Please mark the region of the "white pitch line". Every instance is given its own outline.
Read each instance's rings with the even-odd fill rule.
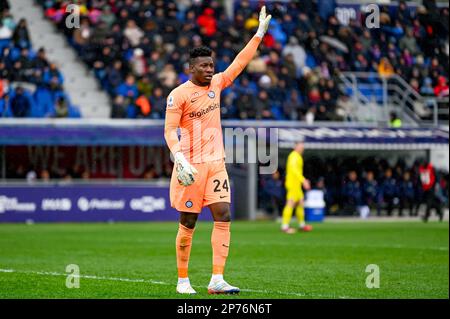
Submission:
[[[90,275],[71,275],[72,277],[76,277],[80,278],[97,280],[118,281],[122,282],[143,283],[148,283],[157,285],[161,285],[174,286],[174,284],[158,281],[152,280],[138,279],[134,279],[114,277],[109,277]],[[39,275],[46,276],[62,276],[66,277],[70,274],[65,273],[61,273],[55,272],[23,270],[5,269],[0,269],[0,273],[19,273]],[[289,295],[301,297],[305,297],[308,296],[304,293],[287,292],[277,291],[261,290],[245,289],[241,289],[242,292],[260,293],[269,294]],[[352,297],[340,296],[335,296],[315,294],[310,297],[327,298],[332,298],[347,299]],[[198,288],[205,288],[202,286],[197,286],[193,285],[193,287]]]
[[[398,244],[388,245],[369,245],[347,244],[338,244],[340,245],[327,244],[327,248],[333,247],[344,248],[368,248],[375,249],[379,248],[384,249],[384,248],[399,249],[403,249],[426,250],[430,250],[447,251],[450,249],[447,247],[422,247],[403,245]],[[324,245],[318,245],[313,243],[297,242],[278,242],[258,241],[257,244],[260,245],[266,245],[289,246],[303,246],[307,245],[309,247],[321,247]]]

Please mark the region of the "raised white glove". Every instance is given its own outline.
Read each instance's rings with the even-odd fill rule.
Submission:
[[[175,155],[175,162],[178,180],[182,186],[189,186],[193,184],[195,181],[195,176],[199,172],[187,161],[182,152],[177,152]]]
[[[256,36],[263,38],[268,29],[270,22],[272,16],[270,15],[267,16],[266,13],[266,8],[267,7],[263,6],[260,12],[259,17],[259,26],[257,32],[256,31]]]

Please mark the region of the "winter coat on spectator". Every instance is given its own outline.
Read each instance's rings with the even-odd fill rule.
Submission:
[[[291,53],[294,58],[294,62],[296,66],[298,74],[300,74],[302,69],[305,65],[307,56],[305,51],[304,49],[299,43],[298,39],[295,37],[290,37],[289,42],[285,47],[282,52],[283,57]]]
[[[449,87],[447,83],[447,79],[445,77],[441,76],[440,76],[438,80],[438,85],[435,87],[434,92],[437,97],[448,97],[449,95]]]
[[[31,109],[31,105],[29,100],[23,93],[17,92],[15,96],[11,99],[10,103],[12,114],[13,112],[14,117],[26,117],[28,116]]]
[[[395,179],[391,177],[392,178],[387,178],[383,180],[381,184],[380,191],[383,197],[388,197],[392,198],[397,196],[398,194],[398,190],[397,183]]]
[[[343,191],[343,195],[346,201],[349,205],[356,206],[362,206],[363,204],[363,195],[360,183],[359,181],[348,181],[344,184]]]

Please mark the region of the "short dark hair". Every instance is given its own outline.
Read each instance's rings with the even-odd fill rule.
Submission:
[[[192,63],[195,58],[200,57],[211,57],[212,55],[212,50],[209,48],[205,46],[201,46],[190,50],[190,63]]]

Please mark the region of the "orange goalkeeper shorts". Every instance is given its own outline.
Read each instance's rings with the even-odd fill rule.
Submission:
[[[208,206],[214,203],[223,202],[231,203],[231,192],[228,174],[226,170],[225,162],[222,158],[221,160],[196,164],[191,164],[197,169],[198,173],[195,177],[195,182],[191,185],[186,187],[180,184],[177,178],[177,174],[175,166],[173,170],[170,187],[170,196],[171,206],[180,212],[195,213],[200,213],[203,207]]]

